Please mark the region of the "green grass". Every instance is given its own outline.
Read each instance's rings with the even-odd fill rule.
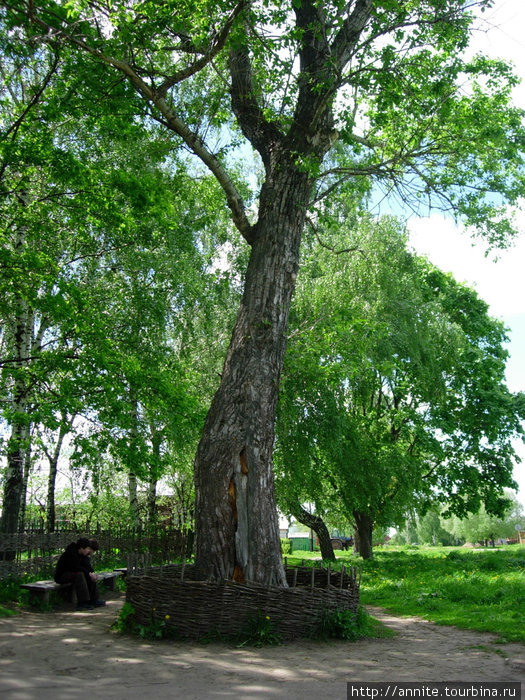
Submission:
[[[346,552],[337,552],[338,568],[343,562],[362,566],[361,603],[382,607],[403,616],[417,616],[444,625],[454,625],[461,628],[496,633],[501,641],[525,641],[525,547],[511,546],[488,550],[467,550],[445,547],[387,548],[376,551],[373,560],[365,561]],[[307,561],[320,554],[302,552],[296,557],[288,557],[288,564],[298,564],[303,558]]]
[[[3,607],[5,606],[0,605],[0,618],[5,617],[13,616],[18,614],[18,611],[8,608]]]

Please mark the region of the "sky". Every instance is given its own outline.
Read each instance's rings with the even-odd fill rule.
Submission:
[[[483,243],[469,238],[468,234],[448,219],[435,215],[422,219],[414,218],[407,222],[411,233],[410,242],[417,252],[425,255],[442,270],[452,273],[457,280],[475,288],[478,293],[489,305],[489,314],[505,322],[510,340],[506,348],[510,354],[506,374],[508,387],[512,392],[525,391],[525,202],[524,211],[518,214],[517,220],[520,232],[511,248],[505,251],[498,251],[496,261],[494,253],[486,257]],[[481,30],[477,32],[472,46],[493,57],[503,58],[514,63],[515,70],[524,82],[514,91],[514,102],[525,110],[525,36],[523,32],[525,25],[525,0],[495,0],[493,8],[482,16]],[[514,476],[519,486],[518,498],[525,507],[525,445],[517,442],[516,449],[524,461],[515,467]]]

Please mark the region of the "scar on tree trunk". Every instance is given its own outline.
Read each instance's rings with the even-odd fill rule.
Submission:
[[[231,477],[228,489],[228,494],[233,516],[235,530],[237,533],[238,524],[239,520],[237,508],[237,498],[236,473],[234,472]],[[240,562],[236,558],[233,575],[233,581],[240,583],[245,583],[245,578],[243,568]],[[239,456],[240,473],[246,477],[248,473],[248,466],[244,447]]]

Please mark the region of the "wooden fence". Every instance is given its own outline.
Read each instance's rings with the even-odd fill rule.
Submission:
[[[29,531],[8,534],[0,533],[0,579],[10,576],[18,577],[30,575],[50,576],[58,558],[67,545],[81,537],[97,539],[100,548],[93,560],[94,565],[105,566],[120,560],[124,566],[129,555],[138,556],[147,556],[148,560],[159,565],[164,563],[183,560],[190,553],[191,539],[186,533],[171,529],[163,529],[157,532],[149,533],[133,530],[93,531],[82,532],[74,531],[63,531],[52,533],[44,533],[40,531]]]

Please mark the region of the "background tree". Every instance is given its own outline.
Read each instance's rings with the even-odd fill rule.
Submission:
[[[55,479],[61,447],[72,428],[71,416],[80,415],[79,438],[87,422],[106,420],[108,434],[115,435],[123,421],[128,432],[130,412],[122,401],[135,383],[150,423],[161,420],[178,446],[189,432],[185,425],[199,426],[203,420],[190,420],[196,409],[192,404],[190,385],[197,378],[178,366],[175,349],[201,316],[208,314],[229,287],[227,278],[211,268],[216,248],[224,239],[224,216],[215,203],[217,186],[205,176],[196,181],[185,175],[186,165],[174,157],[173,146],[152,127],[135,126],[117,85],[104,97],[105,85],[99,84],[100,95],[81,91],[81,67],[71,68],[73,57],[62,47],[24,43],[2,16],[2,72],[5,84],[0,107],[2,128],[0,181],[2,293],[1,319],[2,409],[9,437],[0,530],[15,530],[23,513],[31,449],[47,457],[50,467],[46,504],[48,529],[53,529]],[[96,470],[96,454],[88,448],[84,457],[94,456],[90,466]]]
[[[388,527],[404,517],[407,506],[423,508],[434,500],[448,504],[448,512],[475,512],[483,501],[491,513],[502,513],[501,487],[513,485],[512,470],[517,457],[512,441],[522,435],[523,397],[511,395],[505,384],[505,333],[501,323],[487,316],[487,305],[472,291],[409,252],[405,231],[394,219],[362,221],[359,235],[332,237],[332,243],[345,252],[338,256],[314,243],[304,265],[292,314],[292,327],[278,416],[278,493],[286,513],[294,499],[315,504],[317,515],[332,509],[355,522],[357,549],[364,558],[372,555],[372,526]]]
[[[417,540],[419,544],[435,545],[453,545],[457,542],[447,525],[451,522],[444,521],[440,515],[440,511],[438,507],[434,507],[429,509],[425,515],[418,519],[417,528]]]
[[[490,542],[494,547],[496,539],[501,538],[515,539],[517,536],[516,525],[522,525],[524,521],[523,507],[517,499],[515,494],[507,489],[504,494],[506,499],[507,507],[501,515],[490,514],[482,503],[478,512],[472,513],[461,519],[455,516],[443,522],[444,527],[450,531],[456,537],[472,543],[481,542],[486,545]]]

